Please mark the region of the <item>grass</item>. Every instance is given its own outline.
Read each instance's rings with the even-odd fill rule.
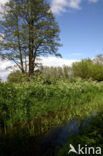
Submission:
[[[93,113],[103,111],[103,82],[99,83],[98,82],[78,80],[75,82],[64,81],[59,81],[53,84],[47,85],[49,84],[45,84],[38,82],[34,82],[17,84],[5,83],[0,83],[0,141],[0,146],[1,148],[0,155],[6,155],[10,151],[10,155],[17,155],[30,153],[34,153],[33,148],[36,147],[37,142],[41,142],[41,136],[45,136],[51,128],[56,127],[62,124],[66,121],[72,120],[74,118],[82,119],[86,117],[86,118],[92,115]],[[24,152],[23,149],[27,149],[29,146],[30,150]],[[15,153],[16,150],[16,154]]]
[[[103,91],[103,83],[100,83],[89,81],[90,82],[84,81],[77,80],[79,81],[73,83],[60,81],[55,84],[48,85],[37,82],[15,85],[7,83],[1,83],[0,86],[0,117],[1,115],[0,122],[0,129],[1,133],[5,133],[5,134],[14,129],[15,131],[16,127],[27,127],[33,134],[34,135],[33,129],[36,129],[36,127],[40,126],[41,132],[45,132],[52,127],[61,124],[66,120],[70,120],[73,118],[77,117],[82,118],[89,115],[93,114],[93,112],[97,112],[101,110],[103,103],[103,97],[102,99]]]

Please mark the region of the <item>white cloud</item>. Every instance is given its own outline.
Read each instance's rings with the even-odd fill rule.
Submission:
[[[60,67],[58,66],[62,67],[64,65],[71,66],[73,62],[79,61],[77,60],[68,60],[70,59],[67,60],[62,58],[50,57],[40,57],[41,60],[38,62],[42,63],[43,66],[47,66],[52,67],[50,66],[56,67]],[[15,65],[9,61],[1,61],[0,59],[0,77],[4,82],[6,80],[8,75],[12,70],[5,69],[10,66],[11,66]]]
[[[11,71],[6,69],[6,68],[13,65],[12,64],[10,61],[6,61],[0,60],[0,78],[4,81],[5,81],[7,77],[10,72]]]
[[[58,14],[62,12],[66,12],[67,8],[80,9],[80,4],[82,0],[52,0],[51,8],[54,13]]]
[[[80,5],[82,1],[83,0],[69,0],[68,4],[70,4],[68,6],[75,9],[81,9]]]
[[[0,0],[0,12],[3,12],[2,6],[10,0]]]
[[[9,1],[7,0],[0,0],[0,4],[4,4]]]
[[[56,67],[60,66],[61,67],[64,65],[71,66],[73,62],[78,61],[76,60],[69,60],[61,58],[51,57],[41,57],[40,56],[41,60],[40,62],[45,66],[49,66],[50,67],[51,66]]]
[[[71,9],[69,8],[74,9],[80,10],[81,8],[81,3],[84,1],[82,0],[52,0],[51,5],[51,10],[54,12],[52,13],[59,14],[63,12],[65,12],[69,9],[67,8]],[[98,2],[100,0],[87,0],[87,2],[94,3]]]
[[[12,65],[12,63],[10,61],[6,60],[0,60],[0,70],[3,70],[8,67]]]
[[[0,10],[0,12],[2,8],[1,7],[3,5],[9,1],[10,0],[0,0]]]
[[[67,10],[65,8],[68,4],[67,0],[52,0],[51,8],[54,13],[58,13],[57,14],[61,12],[65,12]]]
[[[10,73],[10,71],[4,70],[0,70],[0,78],[2,81],[6,81],[7,79],[7,77]]]

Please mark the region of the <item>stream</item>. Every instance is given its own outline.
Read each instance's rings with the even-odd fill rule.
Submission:
[[[50,130],[46,136],[45,136],[41,142],[41,144],[38,149],[37,151],[36,149],[37,155],[38,156],[55,156],[57,151],[57,147],[61,147],[66,143],[67,139],[73,135],[74,134],[78,134],[80,131],[81,130],[87,126],[88,126],[88,125],[93,118],[97,116],[97,113],[95,113],[88,119],[80,120],[78,119],[74,119],[70,121],[65,122],[62,126],[58,127],[56,127]]]

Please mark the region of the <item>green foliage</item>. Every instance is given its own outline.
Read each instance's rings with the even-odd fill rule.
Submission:
[[[88,78],[90,73],[90,67],[89,69],[90,65],[91,67],[92,61],[88,59],[89,60],[83,60],[79,62],[74,63],[72,67],[73,73],[75,78],[76,77],[80,77],[84,79]]]
[[[81,110],[84,109],[84,103],[85,105],[85,109],[88,110],[88,106],[89,107],[91,113],[92,110],[90,108],[94,108],[93,107],[98,109],[98,103],[92,104],[91,103],[91,107],[87,105],[85,104],[91,102],[94,98],[94,96],[96,97],[103,92],[103,83],[97,84],[99,83],[93,82],[88,82],[82,81],[78,79],[76,82],[72,82],[72,83],[68,82],[58,81],[57,83],[49,85],[38,82],[25,83],[17,84],[14,85],[9,83],[0,83],[0,114],[2,117],[0,121],[1,122],[6,126],[0,128],[6,131],[9,130],[9,127],[15,128],[15,126],[19,123],[23,124],[28,122],[29,121],[33,121],[44,116],[48,116],[48,114],[60,114],[64,114],[68,112],[68,116],[67,118],[69,119],[76,115],[82,115]],[[53,122],[55,123],[59,121],[59,118],[58,121],[54,119]],[[63,117],[62,116],[60,123],[62,122]],[[44,119],[43,124],[45,124],[45,120]],[[48,125],[50,121],[48,119]],[[71,113],[69,113],[70,111],[71,109]],[[3,128],[6,127],[6,129]]]
[[[6,84],[0,83],[0,127],[4,132],[7,125],[9,127],[11,122],[9,122],[8,124],[8,119],[9,121],[11,120],[12,122],[13,117],[12,119],[13,116],[12,115],[16,109],[16,101],[17,93],[16,88],[13,87],[13,85],[8,83],[9,84]]]
[[[103,81],[103,65],[98,63],[94,64],[91,68],[91,74],[90,74],[92,79],[95,80],[99,81]]]
[[[27,72],[27,68],[29,71],[29,76],[33,76],[34,70],[37,64],[35,61],[38,56],[51,55],[53,55],[61,57],[61,56],[57,51],[58,47],[62,45],[58,42],[60,42],[59,33],[60,32],[59,27],[53,15],[52,11],[50,11],[50,7],[48,3],[44,0],[27,0],[29,1],[23,0],[18,0],[20,1],[14,0],[10,0],[9,2],[5,4],[4,8],[5,12],[1,13],[0,14],[2,14],[2,18],[0,20],[0,30],[4,37],[0,45],[1,50],[0,53],[3,59],[7,59],[14,62],[17,67],[23,72],[21,73]],[[28,57],[28,62],[27,60]]]
[[[101,82],[99,83],[90,81],[86,81],[78,79],[71,83],[66,81],[61,80],[54,83],[56,84],[51,83],[49,86],[47,83],[42,83],[38,81],[32,82],[27,83],[27,82],[15,84],[13,83],[0,83],[0,148],[0,155],[8,155],[8,152],[10,152],[10,155],[15,155],[15,151],[18,155],[24,153],[30,156],[30,152],[32,153],[31,155],[35,153],[33,149],[35,149],[37,144],[40,140],[41,136],[47,134],[48,130],[55,126],[59,126],[66,121],[75,118],[81,119],[86,116],[90,116],[94,112],[100,112],[103,108],[103,83]],[[22,150],[29,149],[26,153]],[[64,147],[62,153],[65,153]],[[90,143],[91,139],[87,138]],[[40,145],[39,148],[40,150]]]
[[[72,75],[71,74],[71,68],[67,66],[62,66],[64,67],[42,67],[35,72],[35,79],[41,81],[42,83],[49,84],[53,84],[61,80],[62,80],[66,81],[67,79],[67,81],[70,80]]]
[[[27,75],[25,74],[23,74],[19,71],[15,71],[17,72],[11,72],[8,76],[7,81],[12,83],[16,83],[25,82],[29,81],[29,79]]]
[[[87,59],[83,60],[79,62],[74,63],[72,67],[72,70],[74,77],[79,77],[83,79],[90,79],[99,81],[103,81],[103,63],[100,58],[102,57],[99,56],[93,60]]]

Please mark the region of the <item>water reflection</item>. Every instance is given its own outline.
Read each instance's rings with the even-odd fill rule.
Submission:
[[[92,120],[92,119],[98,115],[98,113],[94,113],[89,119],[81,120],[77,119],[73,119],[72,121],[67,122],[61,126],[57,128],[55,128],[51,130],[50,130],[48,134],[44,140],[43,146],[44,145],[42,149],[44,150],[41,153],[41,155],[46,156],[52,155],[52,156],[56,155],[57,149],[57,147],[61,146],[65,144],[67,140],[67,138],[71,137],[74,134],[78,134],[80,131],[81,130],[87,126],[88,126],[88,125]]]
[[[1,147],[0,151],[0,155],[6,156],[6,155],[8,156],[8,151],[9,153],[9,155],[18,156],[18,155],[33,156],[56,156],[57,150],[58,152],[58,147],[62,147],[66,143],[67,139],[68,138],[72,136],[73,134],[77,134],[79,133],[81,129],[85,128],[91,121],[94,118],[98,115],[98,113],[94,113],[89,119],[81,120],[78,118],[72,120],[68,122],[68,121],[61,125],[51,129],[46,135],[42,134],[41,134],[38,136],[27,136],[24,132],[24,135],[16,135],[12,137],[7,136],[4,138],[0,138],[0,147]],[[21,129],[20,131],[22,131]],[[4,154],[1,154],[2,153]]]

